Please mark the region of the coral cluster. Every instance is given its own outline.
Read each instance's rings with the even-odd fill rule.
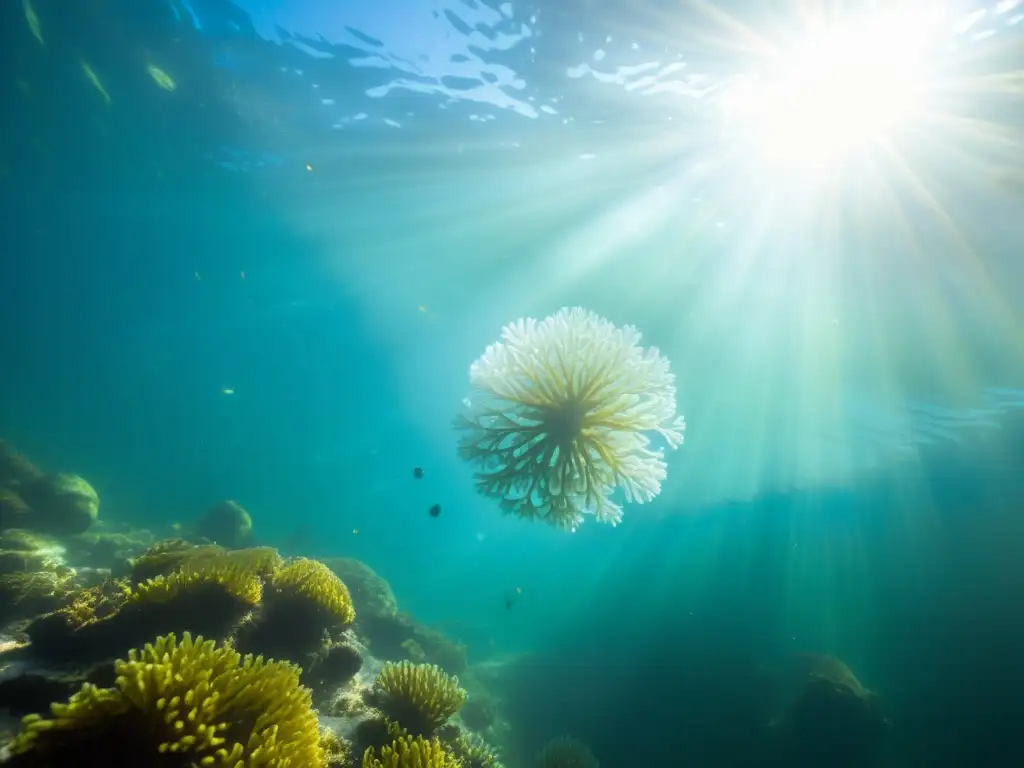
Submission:
[[[258,617],[242,629],[237,638],[239,647],[301,662],[329,647],[332,641],[332,636],[347,627],[355,619],[355,611],[348,590],[342,581],[325,565],[317,561],[300,558],[276,570],[269,578]]]
[[[301,601],[326,614],[331,623],[342,625],[350,625],[355,618],[355,612],[350,594],[344,583],[325,565],[319,561],[303,558],[299,558],[280,570],[273,578],[273,589],[281,598]]]
[[[627,501],[643,503],[658,496],[666,471],[662,449],[652,447],[649,434],[657,434],[673,449],[682,443],[685,423],[676,413],[676,380],[658,349],[639,347],[640,333],[631,326],[621,328],[582,308],[567,308],[544,320],[521,319],[503,328],[501,341],[490,346],[469,370],[473,393],[455,425],[465,433],[458,446],[461,457],[477,466],[476,485],[481,494],[500,500],[504,512],[528,519],[541,519],[558,528],[574,530],[589,512],[599,521],[615,524],[621,520],[622,508],[610,498],[617,487],[624,491]]]
[[[503,768],[497,752],[481,737],[471,731],[460,735],[452,744],[452,751],[463,768]]]
[[[462,768],[461,764],[453,754],[447,750],[439,739],[426,739],[420,735],[414,738],[407,736],[400,736],[390,744],[381,748],[379,758],[373,748],[368,748],[363,755],[362,768]]]
[[[403,661],[397,663],[389,662],[384,665],[377,678],[376,684],[382,695],[382,709],[391,717],[415,733],[431,733],[449,720],[461,707],[466,699],[466,691],[459,686],[458,678],[448,675],[436,665],[418,664]]]
[[[312,709],[308,690],[299,685],[299,670],[291,664],[241,656],[231,648],[185,635],[180,643],[170,634],[115,663],[116,682],[113,688],[99,688],[88,683],[65,704],[53,704],[52,717],[26,716],[21,733],[10,745],[13,766],[71,766],[82,762],[110,765],[224,766],[282,768],[320,768],[325,765],[316,713]]]
[[[25,630],[37,653],[55,659],[95,660],[120,654],[159,635],[187,631],[223,639],[231,637],[260,606],[265,575],[280,563],[275,551],[269,548],[213,552],[206,548],[196,548],[196,557],[190,557],[187,550],[173,552],[174,558],[165,564],[178,566],[165,575],[160,574],[129,587],[125,583],[115,606],[109,598],[102,616],[89,610],[89,602],[80,600],[31,622]],[[167,555],[158,544],[153,552],[147,552],[139,560],[161,559]]]

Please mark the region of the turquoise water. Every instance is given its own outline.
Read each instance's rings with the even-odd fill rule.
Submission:
[[[683,714],[699,729],[740,686],[710,689],[693,669],[681,677],[704,698],[677,711],[660,665],[769,664],[792,653],[834,653],[905,713],[924,711],[902,739],[917,744],[959,721],[965,766],[1010,749],[995,713],[1020,704],[1005,682],[1024,671],[1008,649],[1021,637],[1011,618],[1024,584],[1019,568],[1024,376],[1021,4],[935,6],[910,28],[929,32],[921,112],[808,170],[818,140],[850,127],[851,118],[825,119],[784,156],[758,150],[775,111],[733,120],[721,104],[755,72],[767,72],[809,21],[788,5],[394,0],[385,2],[40,0],[5,4],[0,176],[5,214],[0,282],[0,434],[41,465],[84,475],[102,497],[102,519],[163,531],[230,497],[251,511],[258,540],[313,557],[356,556],[390,581],[403,608],[465,643],[478,663],[532,650],[562,666],[561,696],[546,695],[563,731],[585,738],[609,765],[622,765],[621,699],[646,698],[634,717],[662,728]],[[550,316],[564,306],[584,306],[618,326],[633,325],[672,363],[687,439],[666,457],[667,475],[655,501],[626,507],[618,527],[587,520],[574,534],[502,515],[497,502],[474,492],[473,468],[458,458],[452,420],[472,392],[468,369],[516,318]],[[572,664],[605,669],[608,697],[585,707],[574,699],[587,684]],[[853,71],[868,71],[880,57],[878,38],[865,38]],[[934,686],[955,659],[963,673],[943,695]],[[889,69],[865,88],[899,78]],[[986,714],[965,718],[964,699]]]

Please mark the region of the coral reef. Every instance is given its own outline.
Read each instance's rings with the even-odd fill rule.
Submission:
[[[466,691],[459,686],[458,678],[448,675],[436,665],[417,664],[404,661],[385,663],[376,680],[381,709],[391,718],[400,723],[412,733],[428,734],[433,732],[459,711],[466,699]]]
[[[230,767],[354,768],[364,757],[373,768],[500,768],[494,749],[453,716],[468,697],[453,674],[467,667],[466,648],[401,612],[387,582],[359,561],[341,558],[325,563],[301,557],[285,562],[272,547],[237,547],[251,538],[251,521],[240,507],[221,504],[205,530],[174,528],[177,538],[157,540],[150,532],[95,519],[96,504],[73,476],[48,475],[0,442],[0,504],[13,515],[0,533],[0,710],[24,717],[21,729],[0,717],[0,754],[0,762],[23,768],[70,765],[72,761],[163,768]],[[40,524],[41,497],[31,491],[47,487],[51,493],[49,512],[66,503],[64,524]],[[236,535],[214,534],[212,521],[234,521]],[[86,529],[69,523],[76,506],[92,520]],[[327,709],[323,716],[313,710],[314,703]]]
[[[599,763],[587,745],[577,739],[569,737],[559,737],[549,741],[537,756],[536,764],[537,768],[599,768]]]
[[[88,683],[65,704],[53,704],[51,717],[27,716],[21,732],[10,745],[12,766],[45,766],[55,768],[80,764],[182,766],[213,765],[321,768],[326,765],[316,713],[312,709],[308,691],[299,685],[299,670],[290,664],[240,656],[235,650],[185,635],[179,643],[173,635],[162,637],[115,663],[116,682],[113,688],[99,688]]]
[[[476,485],[481,494],[500,500],[504,512],[528,519],[539,519],[561,529],[574,530],[588,513],[600,521],[617,525],[622,516],[622,508],[609,497],[617,487],[624,491],[627,501],[644,503],[658,496],[666,471],[662,450],[651,447],[649,433],[656,433],[673,449],[683,443],[684,420],[676,414],[676,387],[666,359],[654,348],[639,347],[640,333],[631,326],[621,328],[582,308],[566,308],[544,320],[522,319],[503,328],[501,341],[490,346],[469,369],[473,395],[454,425],[465,433],[459,444],[459,456],[477,466]]]

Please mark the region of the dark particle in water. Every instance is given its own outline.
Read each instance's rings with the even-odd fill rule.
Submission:
[[[440,516],[441,512],[441,507],[439,504],[435,504],[431,506],[428,512],[431,517],[436,518]]]
[[[413,470],[413,477],[416,479],[422,479],[425,473],[423,467],[416,466]]]

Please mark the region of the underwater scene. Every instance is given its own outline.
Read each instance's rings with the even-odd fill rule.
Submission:
[[[6,0],[0,15],[0,761],[11,768],[614,768],[1010,768],[1024,757],[1024,0]]]

